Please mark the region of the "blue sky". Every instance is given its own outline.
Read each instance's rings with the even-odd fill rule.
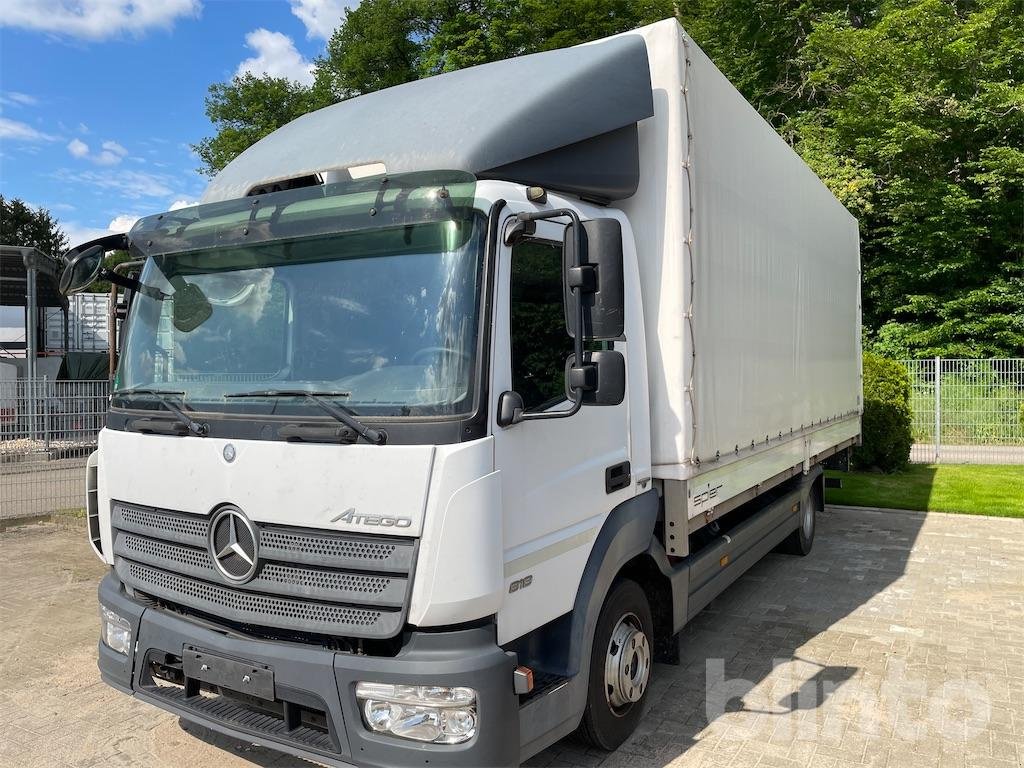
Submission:
[[[311,60],[322,52],[331,31],[344,16],[347,0],[5,0],[0,19],[0,193],[52,211],[74,244],[113,231],[124,231],[140,216],[196,202],[207,183],[189,146],[213,132],[202,108],[208,86],[246,70],[309,81]]]

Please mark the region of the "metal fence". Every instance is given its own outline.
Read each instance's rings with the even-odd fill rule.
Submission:
[[[1024,359],[964,359],[933,358],[903,361],[911,377],[914,445],[911,454],[911,461],[927,463],[963,463],[1024,464]]]
[[[94,450],[98,433],[104,424],[109,394],[109,381],[33,381],[21,379],[0,381],[0,518],[20,518],[78,509],[84,506],[84,467],[89,454]]]

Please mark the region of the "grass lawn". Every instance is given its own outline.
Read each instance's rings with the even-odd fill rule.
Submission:
[[[986,465],[909,465],[906,470],[893,474],[829,471],[826,476],[841,479],[843,488],[826,488],[826,502],[833,504],[989,515],[1024,518],[1024,466]]]

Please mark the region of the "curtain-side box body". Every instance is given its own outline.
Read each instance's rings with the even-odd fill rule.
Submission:
[[[648,47],[656,115],[640,123],[640,186],[637,194],[620,204],[630,218],[638,252],[647,339],[654,477],[685,482],[690,518],[797,465],[857,438],[860,431],[861,389],[858,223],[806,164],[738,92],[673,19],[638,30]]]

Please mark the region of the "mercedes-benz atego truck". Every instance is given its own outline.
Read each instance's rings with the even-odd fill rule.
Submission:
[[[142,218],[129,233],[87,243],[69,253],[63,290],[78,291],[100,274],[125,289],[126,315],[107,421],[87,469],[88,531],[96,554],[111,568],[99,586],[99,672],[110,686],[210,729],[329,765],[394,766],[515,765],[575,730],[602,749],[622,744],[641,719],[656,658],[669,658],[683,624],[766,553],[779,547],[803,555],[810,550],[823,500],[822,461],[859,440],[861,409],[858,228],[855,220],[672,19],[599,42],[480,66],[364,95],[298,118],[244,151],[212,180],[200,205]],[[128,249],[136,266],[106,271],[101,256],[111,249]]]

